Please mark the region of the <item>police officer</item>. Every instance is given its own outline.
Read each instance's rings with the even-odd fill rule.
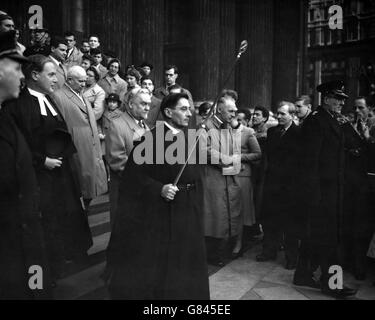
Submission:
[[[344,160],[344,135],[337,118],[340,114],[345,101],[348,97],[344,92],[343,81],[334,81],[321,84],[316,88],[322,95],[322,105],[307,119],[302,127],[302,133],[304,144],[303,157],[302,161],[304,170],[302,176],[304,193],[301,197],[305,207],[306,231],[305,238],[305,252],[301,253],[296,272],[299,280],[311,280],[313,270],[300,270],[307,266],[303,262],[314,257],[315,264],[320,266],[322,272],[320,282],[322,292],[337,297],[344,297],[355,295],[356,291],[347,287],[337,288],[329,285],[330,273],[330,266],[338,266],[338,248],[342,240],[341,230],[342,216]],[[304,285],[303,281],[294,284]],[[312,286],[311,282],[306,284]]]

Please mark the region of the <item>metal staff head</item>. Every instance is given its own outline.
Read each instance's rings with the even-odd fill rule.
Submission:
[[[234,63],[229,73],[222,86],[222,88],[219,92],[211,107],[207,117],[203,123],[202,123],[201,127],[204,128],[206,125],[207,120],[213,116],[215,114],[216,106],[221,96],[222,92],[226,85],[235,68],[236,65],[240,58],[243,53],[245,53],[248,47],[248,43],[245,39],[241,43],[238,54]],[[187,159],[184,164],[181,168],[178,174],[175,179],[174,184],[176,186],[193,152],[199,140],[200,136],[201,135],[199,135],[196,140],[193,147],[190,151]]]
[[[243,40],[241,43],[238,55],[237,54],[237,59],[239,59],[243,53],[245,53],[248,47],[248,42],[247,40]]]

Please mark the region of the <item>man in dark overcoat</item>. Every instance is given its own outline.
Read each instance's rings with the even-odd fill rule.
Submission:
[[[165,97],[161,109],[166,120],[144,135],[145,141],[135,146],[128,160],[120,183],[118,207],[107,255],[109,269],[114,271],[110,280],[109,290],[113,299],[209,299],[209,291],[204,238],[202,205],[200,200],[201,188],[199,181],[199,171],[194,164],[188,163],[176,187],[173,183],[188,153],[184,130],[188,125],[191,114],[187,95],[179,93]],[[172,153],[168,153],[173,143],[178,144],[177,148],[186,147],[177,163],[170,165]],[[143,151],[151,156],[144,164],[141,158]],[[181,149],[176,152],[181,154]]]
[[[370,128],[364,120],[365,109],[368,113],[368,108],[365,99],[360,97],[355,100],[353,111],[355,115],[353,121],[348,121],[342,125],[345,139],[345,164],[344,189],[343,244],[341,252],[344,266],[353,273],[358,280],[363,280],[366,276],[366,271],[367,259],[366,254],[373,230],[373,219],[370,207],[370,178],[367,174],[369,171],[370,154],[371,150],[375,145],[373,139],[370,135]],[[361,109],[362,105],[365,108]]]
[[[5,108],[13,117],[25,138],[32,153],[33,164],[40,192],[40,207],[48,257],[53,278],[58,278],[63,275],[65,262],[73,260],[79,261],[87,257],[87,250],[92,246],[92,239],[87,217],[80,201],[81,195],[77,171],[74,166],[73,155],[77,152],[66,124],[54,101],[48,96],[56,89],[57,81],[55,65],[49,58],[41,55],[28,56],[29,62],[24,68],[26,86],[21,92],[19,98],[8,103]]]
[[[24,138],[10,116],[1,109],[1,104],[7,100],[17,98],[19,94],[20,82],[23,77],[20,64],[28,61],[17,53],[15,35],[15,31],[10,31],[0,35],[0,162],[0,300],[7,299],[18,299],[51,298],[51,293],[44,251],[43,236],[37,202],[38,193],[36,179],[33,168],[31,154]],[[43,273],[42,282],[43,288],[32,290],[29,284],[30,277],[35,273],[28,274],[31,266],[40,266]]]
[[[342,240],[342,216],[344,172],[344,134],[336,118],[340,113],[345,101],[348,97],[344,92],[343,84],[340,80],[322,84],[316,88],[322,95],[322,105],[311,116],[307,118],[302,128],[302,135],[304,143],[302,167],[304,168],[303,187],[304,192],[300,194],[301,200],[305,205],[305,211],[300,213],[305,214],[307,227],[305,240],[309,243],[309,255],[316,255],[317,263],[321,269],[321,288],[324,293],[338,297],[344,297],[356,294],[355,290],[346,287],[334,288],[329,281],[332,274],[328,273],[331,266],[338,266],[338,248]],[[300,273],[300,262],[295,273]]]
[[[294,269],[297,261],[297,253],[298,247],[296,218],[295,213],[295,204],[296,182],[295,171],[298,161],[298,149],[299,129],[293,121],[293,117],[296,111],[293,103],[285,101],[279,103],[277,114],[279,125],[269,129],[265,146],[266,167],[265,182],[263,193],[264,200],[262,210],[262,216],[261,220],[264,231],[263,250],[261,254],[256,257],[258,261],[276,260],[278,250],[284,235],[286,260],[286,269]]]

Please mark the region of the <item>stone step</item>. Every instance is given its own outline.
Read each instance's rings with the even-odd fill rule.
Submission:
[[[86,269],[80,272],[74,274],[58,281],[57,282],[57,286],[54,291],[54,298],[60,300],[73,300],[78,298],[105,286],[104,281],[99,277],[104,271],[106,263],[102,262]]]

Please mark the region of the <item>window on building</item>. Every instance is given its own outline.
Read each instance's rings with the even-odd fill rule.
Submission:
[[[360,38],[360,29],[359,22],[357,18],[358,17],[354,17],[348,21],[345,26],[346,36],[346,41],[358,41]]]
[[[326,45],[332,45],[332,30],[328,28],[327,33],[327,38]]]
[[[315,45],[320,46],[324,46],[325,42],[324,44],[324,28],[320,27],[319,27],[315,29],[316,38],[316,42]]]

